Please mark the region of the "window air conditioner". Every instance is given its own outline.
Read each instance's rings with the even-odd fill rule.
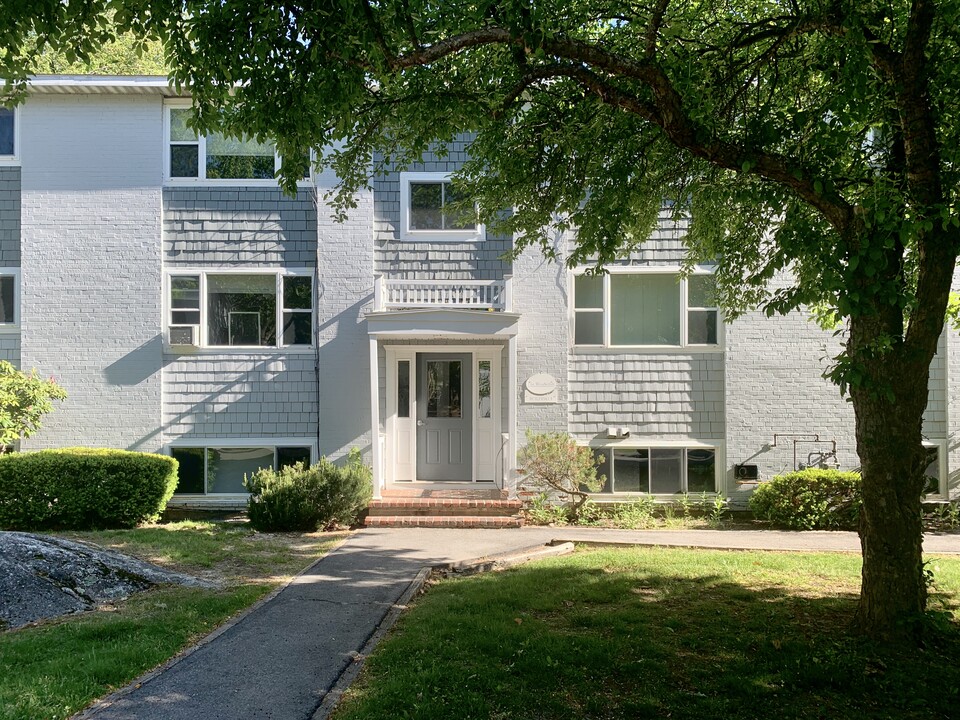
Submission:
[[[173,325],[169,327],[169,344],[173,346],[193,346],[195,347],[199,345],[199,326],[195,325]]]

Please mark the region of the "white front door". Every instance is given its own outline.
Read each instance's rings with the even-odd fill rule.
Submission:
[[[497,345],[468,347],[456,346],[418,346],[386,345],[386,478],[388,482],[421,481],[462,481],[493,482],[497,476],[499,464],[503,462],[503,441],[501,437],[500,357],[502,348]]]

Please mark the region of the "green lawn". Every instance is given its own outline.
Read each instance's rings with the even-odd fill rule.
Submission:
[[[557,718],[687,718],[694,720],[753,718],[956,718],[960,708],[960,559],[933,559],[937,591],[931,605],[953,619],[943,635],[922,650],[884,651],[859,642],[848,634],[858,592],[860,557],[842,554],[804,554],[658,549],[589,550],[499,573],[443,580],[430,587],[368,661],[362,674],[335,714],[336,720],[368,718]]]
[[[170,658],[328,551],[342,536],[327,534],[262,534],[253,532],[246,524],[182,522],[123,531],[63,533],[67,537],[114,548],[159,564],[220,582],[222,589],[210,590],[166,587],[143,593],[113,607],[0,634],[0,720],[33,720],[41,718],[66,718],[98,698]]]

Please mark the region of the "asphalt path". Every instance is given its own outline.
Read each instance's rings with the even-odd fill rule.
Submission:
[[[247,718],[292,720],[313,718],[325,697],[365,646],[423,569],[513,553],[555,540],[622,545],[682,546],[699,548],[859,552],[859,540],[854,532],[783,532],[756,530],[625,531],[594,528],[533,528],[506,530],[444,529],[370,529],[359,531],[276,594],[160,670],[145,677],[77,716],[99,720],[239,720]],[[927,535],[924,550],[929,554],[960,554],[960,535]]]

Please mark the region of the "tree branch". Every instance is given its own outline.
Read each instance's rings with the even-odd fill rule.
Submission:
[[[662,26],[663,20],[670,0],[658,0],[657,4],[654,8],[646,31],[645,40],[645,57],[652,58],[656,55],[656,45],[657,37]]]

